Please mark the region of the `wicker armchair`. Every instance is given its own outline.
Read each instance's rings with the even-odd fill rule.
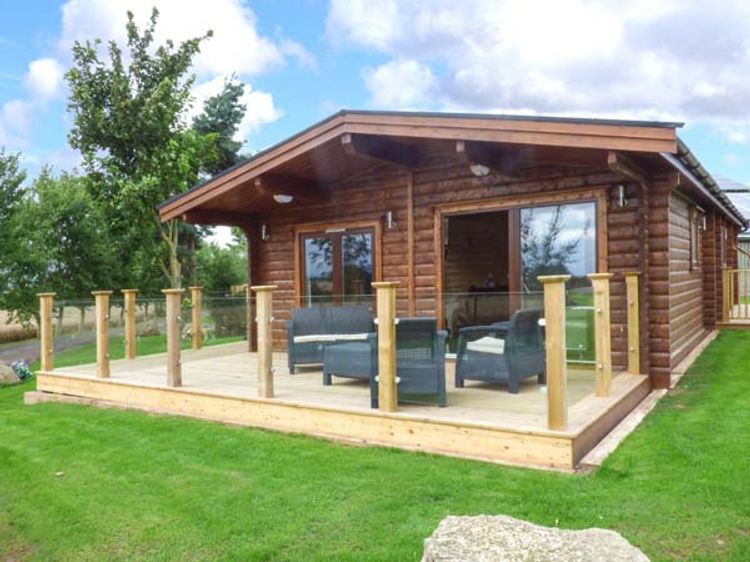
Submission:
[[[373,320],[369,307],[364,306],[324,307],[298,308],[293,310],[291,319],[286,322],[288,343],[287,347],[289,372],[294,375],[297,365],[316,364],[323,363],[324,349],[329,345],[342,341],[361,341],[366,344],[368,334],[374,330]]]
[[[446,406],[445,369],[445,348],[447,332],[437,330],[437,323],[435,318],[414,318],[412,319],[400,319],[396,327],[396,367],[398,383],[398,398],[400,402],[412,402],[423,403],[427,401],[435,402],[440,406]],[[371,407],[378,408],[378,355],[377,334],[370,334],[367,343],[361,342],[338,343],[327,346],[324,353],[323,381],[325,385],[331,384],[332,376],[370,379]]]
[[[540,384],[546,384],[544,337],[539,321],[543,316],[542,309],[528,309],[515,312],[509,322],[504,322],[489,326],[477,326],[460,329],[458,343],[455,382],[457,388],[464,387],[464,380],[474,380],[506,383],[510,393],[518,393],[521,381],[526,378],[536,376]]]

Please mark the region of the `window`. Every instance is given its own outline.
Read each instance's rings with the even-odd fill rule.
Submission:
[[[523,208],[520,213],[521,276],[522,292],[542,291],[542,287],[536,277],[544,275],[571,274],[571,279],[566,286],[571,289],[588,286],[586,274],[597,272],[596,226],[596,202],[583,202],[579,203]]]
[[[374,230],[370,228],[363,229],[338,229],[300,235],[301,255],[302,292],[304,301],[307,306],[324,305],[334,303],[346,303],[369,302],[373,291],[371,284],[375,270],[374,255]]]

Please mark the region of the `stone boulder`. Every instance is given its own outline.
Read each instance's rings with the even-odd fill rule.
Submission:
[[[615,531],[594,528],[582,530],[570,530],[540,526],[504,515],[492,516],[481,515],[477,516],[449,516],[442,520],[432,536],[426,539],[422,562],[632,562],[648,562],[648,558]]]
[[[9,385],[16,384],[21,382],[20,378],[18,377],[10,366],[0,363],[0,386],[4,386]]]

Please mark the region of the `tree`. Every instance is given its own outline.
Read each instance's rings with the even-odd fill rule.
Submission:
[[[12,221],[21,203],[24,191],[23,185],[26,175],[24,171],[20,169],[19,162],[20,156],[16,154],[10,154],[0,147],[0,308],[2,308],[3,293],[7,290],[8,276],[7,271],[16,252],[16,242],[13,238]]]
[[[68,107],[75,120],[69,136],[70,145],[81,151],[91,193],[102,207],[118,246],[118,257],[126,271],[157,262],[173,288],[181,285],[181,269],[179,255],[179,227],[176,219],[161,224],[155,207],[158,203],[183,191],[197,182],[200,170],[215,163],[217,133],[203,134],[185,124],[185,113],[190,103],[190,89],[195,79],[190,70],[201,43],[213,34],[210,30],[203,36],[188,40],[176,46],[170,40],[159,46],[154,45],[154,32],[158,19],[158,11],[154,9],[146,28],[142,31],[135,24],[133,14],[128,11],[127,32],[127,56],[114,40],[109,43],[107,61],[100,57],[101,40],[75,42],[73,49],[73,66],[66,75],[71,90]],[[140,264],[132,263],[133,256],[140,256]]]
[[[215,161],[207,166],[205,171],[211,175],[218,173],[234,165],[241,159],[239,152],[243,143],[234,139],[247,107],[239,101],[244,92],[245,85],[233,80],[225,82],[222,92],[206,100],[203,109],[203,113],[193,119],[193,129],[204,135],[214,133],[218,135],[216,143],[217,157]]]
[[[53,291],[59,299],[73,299],[88,295],[90,291],[110,287],[114,262],[112,247],[105,234],[107,230],[102,212],[95,204],[81,178],[65,173],[56,178],[46,167],[25,193],[17,213],[12,217],[10,225],[16,245],[8,271],[10,282],[3,305],[19,320],[27,320],[36,314],[37,306],[36,292]]]
[[[544,229],[540,230],[538,225],[534,224],[534,211],[526,212],[521,222],[521,248],[523,279],[524,287],[528,290],[540,290],[542,285],[537,281],[538,276],[564,274],[570,274],[568,264],[574,260],[579,247],[591,226],[587,220],[580,236],[574,239],[564,240],[561,235],[565,227],[563,206],[556,205]]]
[[[208,292],[219,292],[226,293],[231,286],[247,283],[247,253],[241,244],[232,244],[227,247],[222,247],[212,242],[200,248],[196,253],[198,283]]]

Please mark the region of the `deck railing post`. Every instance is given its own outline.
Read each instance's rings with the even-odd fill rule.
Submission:
[[[386,412],[397,411],[396,357],[396,293],[399,282],[376,282],[371,285],[376,289],[378,344],[378,402],[380,410]]]
[[[610,281],[613,275],[609,273],[594,273],[587,275],[592,283],[594,307],[595,333],[595,391],[597,396],[604,397],[609,396],[611,392],[612,376],[611,333],[610,300]]]
[[[722,316],[723,322],[729,322],[730,318],[731,302],[729,289],[730,287],[730,276],[731,274],[729,268],[723,266],[722,271]]]
[[[39,324],[40,350],[40,369],[43,371],[52,371],[54,368],[54,357],[52,319],[52,313],[54,297],[56,293],[49,292],[45,293],[38,293],[40,305]]]
[[[256,293],[257,315],[256,319],[257,331],[257,351],[258,357],[257,388],[258,396],[264,398],[272,398],[274,394],[272,363],[272,347],[273,343],[272,330],[272,306],[273,292],[277,287],[273,285],[252,286],[251,290]]]
[[[544,287],[545,344],[548,412],[548,428],[554,430],[561,430],[567,427],[567,405],[566,388],[567,384],[566,343],[565,331],[566,327],[565,294],[565,283],[570,279],[570,275],[554,275],[537,277]]]
[[[167,346],[167,386],[172,387],[178,387],[182,386],[181,368],[181,362],[180,355],[181,351],[180,338],[180,324],[181,301],[184,289],[163,289],[162,292],[165,296],[166,304],[166,324]]]
[[[626,290],[627,312],[627,334],[628,356],[628,365],[627,372],[633,374],[640,374],[640,314],[639,291],[639,272],[625,272]]]
[[[110,305],[110,297],[114,291],[108,290],[103,291],[92,291],[95,301],[96,341],[96,376],[100,378],[109,378],[110,374],[109,333]]]
[[[257,351],[257,347],[255,323],[255,311],[254,302],[250,284],[245,285],[247,328],[247,333],[246,335],[248,343],[248,351],[251,352]]]
[[[136,359],[137,351],[136,345],[137,341],[136,334],[136,303],[137,289],[122,289],[124,300],[124,319],[125,323],[124,330],[124,345],[125,359]]]
[[[197,350],[201,349],[203,344],[202,321],[202,287],[198,286],[190,287],[192,307],[192,349]]]

